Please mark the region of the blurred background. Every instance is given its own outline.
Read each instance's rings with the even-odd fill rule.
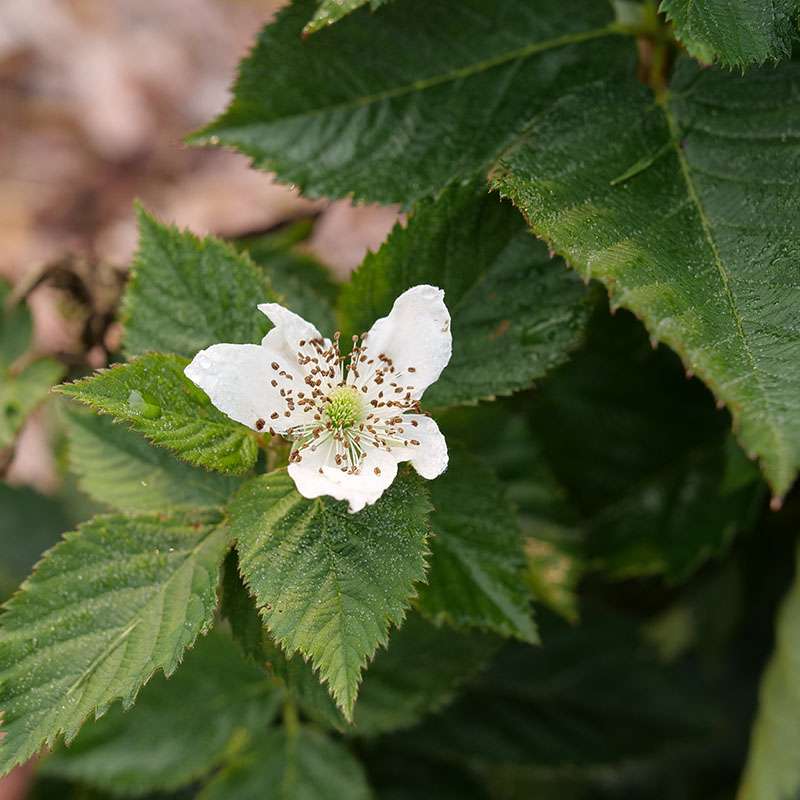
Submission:
[[[137,241],[133,205],[137,199],[158,217],[198,232],[237,237],[262,232],[295,219],[314,217],[313,233],[302,245],[343,276],[382,242],[398,216],[395,209],[306,201],[265,174],[251,170],[245,157],[222,151],[188,149],[181,144],[184,136],[225,109],[236,65],[250,47],[259,29],[282,4],[279,0],[1,0],[0,5],[0,277],[12,285],[14,297],[26,298],[34,319],[33,354],[53,357],[71,370],[103,367],[120,342],[114,312]],[[0,445],[0,537],[25,525],[29,547],[16,566],[23,576],[42,547],[88,512],[66,479],[60,459],[60,433],[52,405],[47,403],[29,418],[11,446]],[[0,782],[0,800],[19,800],[26,796],[27,771],[20,770]],[[19,575],[0,575],[0,596]],[[54,498],[48,507],[39,493]]]

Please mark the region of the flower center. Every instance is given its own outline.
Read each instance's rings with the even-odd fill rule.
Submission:
[[[364,418],[364,407],[357,390],[350,386],[339,386],[328,396],[325,414],[335,428],[342,430],[347,429],[361,422]]]

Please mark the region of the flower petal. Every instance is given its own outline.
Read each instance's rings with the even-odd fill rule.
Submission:
[[[450,327],[450,315],[443,301],[444,291],[429,285],[418,285],[406,291],[397,298],[389,315],[376,321],[368,333],[365,342],[364,353],[370,359],[376,359],[376,366],[380,366],[379,354],[391,359],[401,384],[414,387],[411,391],[412,398],[419,399],[427,387],[436,381],[450,359],[452,352],[452,337]],[[369,383],[370,374],[366,374],[355,383],[360,386],[366,381],[369,391],[368,397],[372,400],[374,386]]]
[[[310,373],[314,363],[301,367],[298,362],[298,352],[302,351],[304,355],[314,356],[318,353],[309,343],[315,340],[321,343],[322,350],[331,348],[331,340],[323,338],[316,327],[295,313],[276,303],[265,303],[257,306],[259,310],[267,316],[274,326],[266,335],[261,344],[270,351],[283,369],[288,364],[301,371],[304,377]],[[340,382],[340,373],[333,379],[324,379],[330,387]]]
[[[426,415],[404,414],[402,423],[403,435],[406,440],[418,441],[419,445],[411,445],[401,448],[395,448],[391,451],[399,461],[409,461],[414,468],[424,479],[434,479],[444,472],[447,467],[449,459],[446,442],[435,421]]]
[[[308,413],[297,408],[286,416],[287,406],[285,399],[280,394],[280,390],[302,381],[301,376],[292,381],[272,368],[273,356],[264,346],[253,344],[229,344],[223,343],[214,345],[198,353],[184,371],[185,375],[208,395],[214,406],[231,418],[254,430],[270,429],[282,434],[291,427],[308,421]]]
[[[289,463],[288,472],[294,481],[299,492],[306,498],[313,498],[325,495],[330,496],[338,500],[348,500],[350,513],[355,513],[376,502],[393,481],[397,473],[397,463],[393,455],[386,451],[371,447],[366,448],[366,458],[362,463],[358,474],[345,473],[334,463],[332,446],[324,444],[312,452],[310,448],[302,449],[302,461]]]

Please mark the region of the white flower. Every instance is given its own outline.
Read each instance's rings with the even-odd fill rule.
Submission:
[[[198,353],[185,370],[186,376],[206,392],[214,405],[229,417],[253,429],[283,435],[293,441],[288,470],[300,493],[308,499],[324,495],[348,501],[352,513],[377,500],[396,477],[399,462],[409,461],[420,475],[430,480],[443,473],[449,460],[445,440],[434,420],[420,412],[419,401],[427,387],[436,381],[452,355],[450,316],[443,301],[443,290],[422,284],[398,296],[389,315],[376,321],[369,332],[353,339],[353,348],[347,364],[340,354],[338,332],[332,340],[324,339],[314,326],[278,304],[270,303],[257,306],[275,325],[259,344],[216,344]]]

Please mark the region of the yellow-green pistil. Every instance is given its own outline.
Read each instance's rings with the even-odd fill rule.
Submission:
[[[345,430],[363,421],[365,414],[363,402],[357,390],[351,386],[339,386],[328,396],[325,414],[335,428]]]

